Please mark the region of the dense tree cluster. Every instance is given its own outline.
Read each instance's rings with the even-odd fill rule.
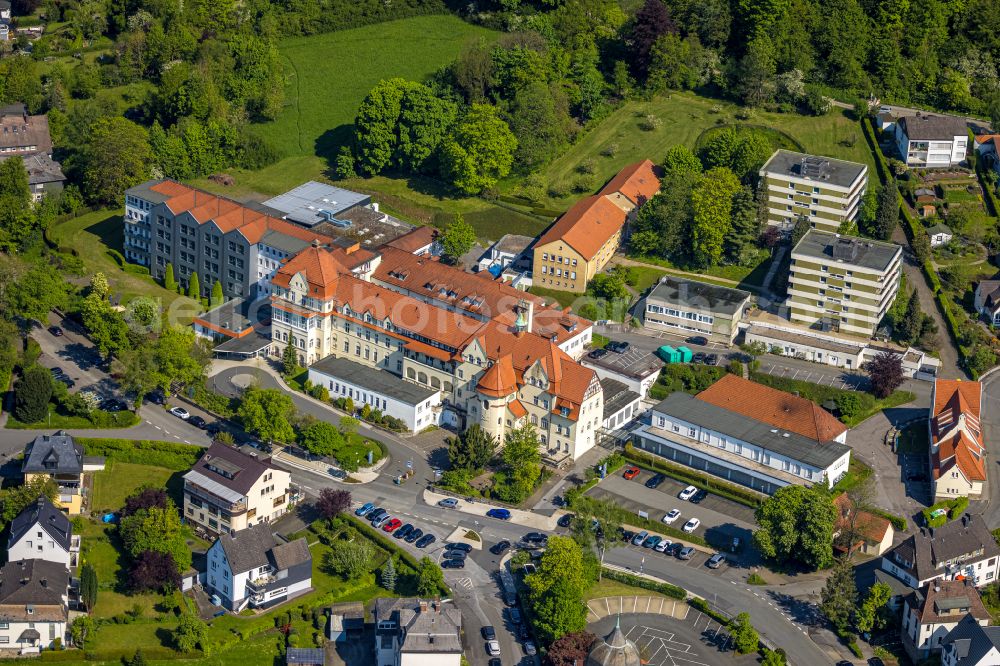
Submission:
[[[833,562],[832,544],[836,510],[829,492],[826,488],[818,485],[810,488],[792,485],[779,489],[756,510],[755,517],[759,527],[754,533],[754,541],[763,556],[780,563],[795,562],[810,570],[824,568]]]

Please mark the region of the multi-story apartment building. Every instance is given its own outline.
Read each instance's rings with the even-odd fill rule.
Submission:
[[[919,533],[911,535],[884,555],[881,560],[881,568],[913,588],[920,588],[934,581],[969,580],[977,587],[982,587],[996,581],[1000,562],[1000,548],[980,515],[965,514],[961,517],[936,528],[921,528]]]
[[[242,530],[253,525],[270,522],[284,514],[289,508],[289,495],[290,473],[272,466],[270,459],[253,457],[225,444],[215,442],[184,477],[183,517],[187,522],[197,524],[214,534]]]
[[[790,231],[800,216],[806,216],[813,228],[836,232],[844,222],[856,222],[862,199],[867,188],[868,170],[867,165],[778,149],[761,168],[759,174],[767,189],[768,223],[784,231]]]
[[[813,229],[807,232],[792,251],[788,280],[788,299],[791,321],[814,328],[857,335],[870,336],[882,320],[896,295],[900,283],[902,250],[899,245],[830,233]]]
[[[729,374],[696,396],[676,391],[651,410],[648,424],[636,430],[634,441],[636,447],[699,471],[770,494],[784,486],[821,484],[830,488],[848,471],[851,449],[845,444],[847,429],[835,418],[812,401]]]
[[[533,250],[533,283],[545,288],[583,293],[589,281],[606,266],[620,244],[627,222],[639,207],[659,191],[660,183],[657,168],[648,160],[625,167],[596,195],[587,197],[577,202],[540,237]]]
[[[459,666],[463,662],[462,613],[452,604],[445,605],[438,599],[431,600],[412,598],[384,599],[376,600],[374,609],[375,639],[375,662],[376,666]]]
[[[750,293],[743,291],[673,276],[664,276],[645,298],[642,310],[643,323],[646,328],[662,330],[680,335],[703,335],[711,341],[731,345],[738,332],[738,325],[750,301]]]
[[[950,167],[958,164],[965,159],[969,140],[967,122],[959,117],[917,113],[915,116],[909,116],[899,119],[894,128],[894,138],[901,159],[910,167]]]
[[[980,382],[936,379],[934,386],[928,423],[930,443],[929,458],[934,498],[951,498],[966,496],[974,499],[981,496],[986,482],[986,452],[981,421],[982,386]]]
[[[971,616],[982,626],[987,626],[991,618],[976,587],[963,580],[945,581],[937,580],[910,594],[904,599],[902,627],[900,633],[904,648],[914,663],[918,663],[941,650],[943,640],[965,616]]]
[[[40,649],[54,649],[57,642],[62,645],[67,645],[67,633],[70,574],[63,564],[42,559],[8,561],[0,570],[0,655],[7,657],[17,653],[22,655],[37,654]]]
[[[526,295],[514,303],[507,303],[502,293],[475,290],[482,278],[431,262],[437,277],[415,279],[429,268],[404,265],[400,255],[392,276],[377,269],[353,272],[344,264],[351,256],[341,249],[333,250],[316,246],[306,249],[281,267],[273,279],[272,312],[272,354],[280,356],[289,343],[297,347],[301,364],[309,364],[333,354],[390,373],[399,378],[441,391],[442,400],[433,421],[463,429],[477,422],[498,439],[521,423],[535,424],[546,456],[553,462],[576,459],[594,445],[603,410],[601,386],[594,372],[579,365],[563,347],[569,345],[575,349],[589,341],[589,326],[584,320],[564,314],[532,318],[536,301]],[[377,276],[409,286],[398,291],[378,283]],[[329,381],[351,384],[350,378],[325,377]],[[425,291],[428,297],[419,300],[410,293]]]

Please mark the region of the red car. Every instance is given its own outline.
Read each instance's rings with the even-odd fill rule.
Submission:
[[[393,518],[386,523],[382,528],[384,532],[391,532],[397,529],[402,525],[402,520]]]
[[[638,476],[640,472],[639,468],[632,466],[625,469],[623,476],[626,480],[631,480]]]

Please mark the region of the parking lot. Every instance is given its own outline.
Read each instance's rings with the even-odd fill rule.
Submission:
[[[620,621],[622,630],[628,639],[639,649],[643,664],[650,666],[730,666],[734,664],[757,664],[757,654],[740,656],[731,649],[731,637],[727,629],[701,613],[692,609],[687,618],[683,620],[657,615],[635,614],[618,617],[608,617],[590,625],[587,629],[602,639],[611,632],[616,621]]]
[[[863,390],[869,380],[864,375],[845,370],[837,375],[831,375],[828,368],[824,368],[823,373],[819,370],[797,369],[776,365],[765,358],[761,359],[760,372],[780,377],[811,382],[816,384],[830,386],[835,388],[856,391]]]
[[[668,477],[655,489],[646,488],[644,484],[654,473],[642,469],[634,480],[623,479],[622,470],[608,477],[588,492],[592,497],[609,499],[632,512],[644,511],[652,521],[661,521],[666,512],[675,508],[681,511],[681,516],[670,524],[679,530],[689,518],[698,518],[702,524],[693,532],[714,544],[729,544],[733,537],[739,537],[743,543],[749,545],[755,522],[753,509],[710,493],[698,504],[679,499],[678,495],[686,484]]]

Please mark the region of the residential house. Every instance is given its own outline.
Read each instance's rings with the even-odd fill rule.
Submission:
[[[43,496],[24,509],[11,523],[7,543],[7,560],[12,561],[40,559],[57,563],[67,568],[75,568],[78,563],[80,548],[80,536],[73,534],[72,525],[68,517]]]
[[[347,642],[359,639],[365,629],[365,611],[363,602],[345,602],[334,604],[329,608],[327,630],[327,639],[334,642]]]
[[[249,607],[256,609],[269,608],[311,591],[312,558],[305,537],[289,542],[278,540],[267,523],[258,523],[253,526],[219,535],[206,554],[205,591],[214,596],[223,607],[237,613]]]
[[[386,415],[402,420],[410,432],[418,432],[426,428],[440,424],[442,390],[403,380],[386,370],[367,366],[344,357],[329,356],[309,366],[308,377],[313,386],[321,386],[327,389],[331,399],[349,398],[358,410],[366,405]]]
[[[104,469],[104,459],[99,457],[87,457],[83,455],[83,446],[75,442],[72,436],[61,430],[52,435],[39,435],[26,447],[22,467],[25,483],[30,483],[37,477],[44,476],[53,479],[58,487],[57,506],[72,515],[79,514],[82,510],[84,503],[84,477],[86,473]]]
[[[834,499],[837,515],[833,534],[835,547],[840,552],[860,553],[873,556],[882,556],[893,544],[894,530],[890,521],[869,511],[856,509],[847,493],[841,493]]]
[[[52,648],[57,639],[64,645],[68,643],[67,636],[69,572],[63,564],[42,559],[8,561],[0,570],[0,651],[17,651],[23,654],[37,653],[40,648]]]
[[[976,587],[967,581],[935,581],[920,588],[904,600],[901,636],[904,648],[915,664],[940,651],[944,639],[965,617],[972,617],[979,625],[986,626],[990,623],[990,614],[985,607]]]
[[[767,223],[789,234],[800,216],[806,216],[813,228],[835,232],[845,223],[855,223],[858,217],[861,202],[867,189],[868,165],[820,156],[809,155],[781,149],[776,151],[760,169],[759,175],[767,190]]]
[[[952,240],[954,234],[950,227],[942,223],[938,223],[926,229],[930,241],[931,247],[938,247],[946,244]]]
[[[385,243],[384,247],[392,247],[417,256],[430,256],[439,257],[444,253],[440,242],[438,229],[430,225],[416,227],[404,234]]]
[[[270,459],[253,456],[219,442],[212,444],[184,477],[183,517],[186,521],[216,534],[241,530],[254,525],[270,522],[285,514],[290,507],[289,495],[290,473],[274,466]]]
[[[981,414],[982,386],[979,382],[969,381],[936,379],[934,386],[928,422],[930,441],[930,465],[934,497],[952,498],[958,496],[977,497],[982,495],[986,477],[986,452],[980,420]]]
[[[544,455],[553,465],[576,459],[594,445],[602,410],[601,389],[596,375],[576,362],[571,354],[582,354],[591,332],[590,323],[570,313],[547,308],[540,298],[518,292],[497,282],[391,248],[381,248],[383,266],[367,275],[346,270],[335,252],[312,246],[284,264],[273,279],[272,314],[272,354],[280,356],[289,343],[299,348],[300,360],[311,366],[331,355],[392,373],[395,377],[441,392],[440,414],[432,412],[432,422],[462,430],[477,422],[498,439],[524,422],[537,426]],[[376,398],[388,408],[390,395],[369,395],[371,405]],[[348,383],[348,391],[367,390],[340,378]]]
[[[937,580],[970,580],[978,587],[996,582],[1000,562],[1000,549],[981,516],[967,514],[938,528],[921,528],[919,533],[911,535],[887,552],[881,559],[881,568],[895,576],[911,587],[919,588]]]
[[[1000,280],[981,280],[977,285],[974,296],[974,306],[979,315],[992,325],[996,326],[1000,326]]]
[[[5,21],[9,22],[11,20],[12,16],[11,10],[12,4],[10,0],[0,0],[0,21]]]
[[[632,441],[636,447],[672,461],[767,494],[791,484],[806,485],[821,484],[830,488],[848,471],[851,450],[846,444],[847,427],[812,401],[750,381],[736,375],[728,374],[695,396],[682,392],[674,392],[651,410],[649,423],[638,428]]]
[[[606,266],[621,242],[626,223],[642,204],[658,192],[660,185],[658,169],[648,160],[623,168],[598,194],[581,199],[553,224],[538,240],[533,248],[532,283],[545,288],[582,293],[586,291],[587,283]]]
[[[848,236],[812,229],[805,234],[792,250],[788,279],[788,299],[791,321],[824,331],[840,332],[862,336],[871,336],[893,303],[899,286],[902,269],[902,247],[895,244]]]
[[[454,605],[443,603],[439,600],[430,600],[411,598],[380,598],[375,600],[374,619],[376,629],[375,640],[375,666],[424,666],[431,663],[437,666],[460,666],[464,652],[462,642],[462,615]]]
[[[895,125],[894,137],[898,153],[907,166],[922,168],[949,167],[957,165],[965,159],[969,141],[967,122],[957,117],[922,113],[918,112],[915,116],[907,116],[899,119]]]
[[[640,303],[643,324],[646,329],[660,330],[682,336],[701,335],[713,342],[720,342],[728,346],[732,344],[739,331],[739,325],[745,311],[749,308],[751,296],[748,292],[674,276],[662,276],[659,281]]]
[[[33,116],[28,114],[26,106],[19,103],[0,108],[0,161],[16,156],[23,158],[28,177],[29,188],[33,201],[37,202],[47,194],[61,192],[66,179],[59,163],[52,159],[53,146],[49,131],[48,118],[44,115]],[[14,30],[9,27],[9,15],[7,19],[0,18],[0,41],[5,41],[14,35]],[[0,16],[4,10],[0,5]]]
[[[941,642],[941,666],[997,666],[1000,662],[1000,627],[983,626],[977,619],[967,614]]]

